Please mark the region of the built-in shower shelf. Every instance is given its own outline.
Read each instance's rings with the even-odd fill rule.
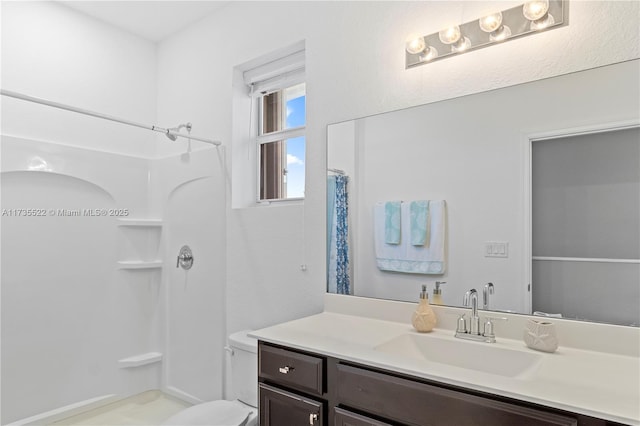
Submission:
[[[163,262],[160,260],[156,260],[152,261],[118,261],[119,268],[122,269],[134,270],[147,269],[158,269],[162,267]]]
[[[160,219],[144,219],[126,218],[118,219],[118,226],[141,227],[160,227],[163,225],[163,221]]]
[[[163,353],[155,352],[149,352],[118,360],[119,368],[130,368],[137,367],[154,363],[162,361]]]

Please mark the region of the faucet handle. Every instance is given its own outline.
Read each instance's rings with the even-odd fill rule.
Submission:
[[[466,333],[467,331],[465,315],[464,313],[458,318],[457,322],[457,326],[456,333]]]
[[[499,320],[500,321],[508,321],[508,318],[504,317],[493,317],[489,316],[489,318],[488,316],[484,325],[484,331],[483,335],[486,337],[495,338],[494,327],[493,321]]]

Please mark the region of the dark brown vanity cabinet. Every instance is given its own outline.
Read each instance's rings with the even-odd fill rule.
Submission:
[[[307,425],[346,426],[553,426],[612,426],[616,424],[603,420],[512,399],[382,370],[337,359],[260,342],[259,353],[260,426],[303,426]]]

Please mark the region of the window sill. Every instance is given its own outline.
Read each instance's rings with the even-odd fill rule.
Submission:
[[[236,206],[232,207],[232,210],[240,210],[260,208],[269,208],[293,206],[300,206],[304,205],[304,198],[291,198],[293,199],[279,200],[271,200],[265,201],[255,202],[251,204],[247,204],[242,206]]]
[[[299,198],[278,199],[266,200],[256,201],[254,205],[255,207],[268,206],[292,205],[298,205],[304,203],[304,196]]]

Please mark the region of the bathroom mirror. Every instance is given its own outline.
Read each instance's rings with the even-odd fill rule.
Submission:
[[[640,214],[635,213],[640,202],[639,62],[634,60],[334,124],[328,125],[327,250],[327,292],[406,301],[417,301],[421,285],[426,283],[431,299],[436,281],[441,281],[442,304],[461,307],[465,291],[475,287],[481,295],[486,284],[493,283],[494,293],[487,298],[489,310],[529,314],[538,311],[567,318],[638,326],[640,322]],[[629,216],[595,219],[593,238],[612,238],[608,249],[612,254],[535,252],[546,243],[533,243],[532,235],[554,233],[553,227],[541,232],[545,217],[565,216],[565,223],[574,223],[574,214],[561,198],[543,197],[549,204],[536,210],[531,200],[539,200],[534,176],[551,175],[532,154],[541,145],[568,146],[577,141],[585,149],[566,152],[576,170],[594,169],[606,182],[593,181],[588,175],[583,179],[606,194],[617,194],[626,201],[621,204],[604,196],[609,210],[632,210]],[[446,204],[444,235],[445,271],[438,274],[405,273],[379,270],[376,261],[374,207],[388,201],[401,201],[408,204],[417,200],[444,200]],[[550,191],[564,192],[579,200],[592,195],[569,178],[569,183],[552,183]],[[624,253],[619,253],[616,237],[609,233],[607,220],[629,222],[615,228],[625,234]],[[625,173],[608,173],[606,167],[617,170],[620,165],[610,151],[625,159]],[[572,258],[569,269],[556,268],[554,258]],[[615,149],[618,138],[626,140],[627,151]],[[591,231],[575,231],[588,244]],[[582,139],[595,141],[595,149],[581,143]],[[599,214],[608,208],[589,208],[582,209]],[[613,262],[599,262],[605,256],[614,257]],[[561,186],[579,186],[573,193]],[[623,317],[607,314],[623,310]],[[561,155],[551,150],[550,158]]]

